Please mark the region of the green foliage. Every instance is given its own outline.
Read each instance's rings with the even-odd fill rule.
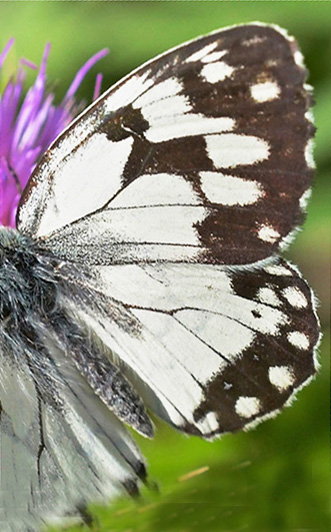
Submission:
[[[330,530],[331,520],[329,492],[328,407],[328,366],[329,274],[330,262],[329,193],[328,182],[330,178],[331,54],[330,46],[331,6],[330,2],[181,2],[1,2],[0,19],[5,22],[1,29],[0,50],[11,35],[17,38],[16,55],[26,57],[39,63],[45,43],[50,40],[53,46],[49,63],[49,78],[57,81],[59,99],[63,95],[74,73],[91,54],[108,45],[111,54],[94,69],[104,72],[104,88],[149,58],[186,40],[226,25],[257,20],[279,24],[296,37],[304,53],[311,75],[309,82],[315,87],[317,133],[316,142],[317,176],[306,225],[287,254],[300,268],[315,289],[321,302],[320,314],[325,334],[321,351],[322,369],[315,381],[298,395],[298,400],[279,417],[261,425],[255,431],[227,436],[213,443],[187,438],[159,422],[156,438],[151,442],[135,436],[149,462],[151,479],[159,485],[159,491],[144,487],[141,501],[120,500],[105,508],[90,508],[99,523],[92,530],[102,532],[173,532],[218,531],[287,532],[298,530]],[[85,81],[81,96],[92,94],[94,80]],[[205,467],[205,472],[185,480],[180,477]],[[72,532],[86,530],[86,526],[67,529]]]

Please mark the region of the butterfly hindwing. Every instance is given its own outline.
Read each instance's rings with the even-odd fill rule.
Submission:
[[[305,197],[312,177],[313,165],[309,150],[313,129],[308,111],[312,100],[305,85],[306,73],[295,41],[275,27],[253,24],[220,31],[185,44],[146,63],[108,91],[88,109],[58,138],[39,164],[25,191],[18,213],[18,227],[24,233],[45,239],[45,243],[63,259],[98,264],[165,261],[222,264],[243,264],[255,262],[274,253],[301,220]],[[70,243],[73,239],[78,243],[74,248]],[[102,248],[102,257],[95,251]]]
[[[318,338],[318,327],[311,291],[296,269],[284,261],[280,260],[269,265],[252,269],[231,269],[207,265],[127,265],[96,268],[95,277],[86,282],[91,295],[74,304],[67,298],[64,305],[81,318],[87,330],[92,330],[110,350],[117,365],[139,392],[147,406],[167,421],[184,431],[210,437],[225,432],[238,430],[275,413],[286,404],[292,395],[313,376],[317,369],[314,352]],[[100,299],[101,293],[107,302],[108,316],[85,305],[83,301]]]

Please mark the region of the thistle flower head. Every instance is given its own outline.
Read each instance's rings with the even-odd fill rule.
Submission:
[[[73,119],[79,110],[75,97],[77,90],[90,68],[108,52],[103,49],[88,60],[77,73],[74,79],[60,104],[54,105],[54,95],[46,90],[46,69],[50,47],[47,43],[44,53],[35,81],[24,97],[23,91],[27,68],[38,70],[34,64],[26,60],[22,60],[15,79],[9,79],[0,97],[0,225],[14,227],[17,207],[21,193],[40,158],[52,142]],[[0,76],[3,63],[14,41],[12,38],[7,44],[0,56]],[[101,74],[97,78],[93,98],[99,97],[101,83]]]

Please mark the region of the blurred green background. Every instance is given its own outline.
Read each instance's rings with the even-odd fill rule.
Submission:
[[[88,75],[78,95],[89,102],[92,96],[95,73],[104,72],[103,90],[143,62],[175,45],[226,25],[259,20],[281,25],[298,39],[311,75],[309,81],[315,87],[316,145],[317,175],[305,225],[286,254],[301,270],[313,287],[320,301],[319,313],[324,334],[320,350],[321,371],[316,380],[299,394],[297,401],[279,417],[263,424],[251,432],[225,436],[214,444],[186,437],[159,423],[155,441],[147,441],[137,437],[149,464],[151,479],[158,483],[160,492],[145,489],[140,503],[124,500],[105,508],[92,508],[93,514],[99,519],[94,531],[148,532],[241,531],[263,532],[312,531],[331,530],[330,494],[329,413],[329,364],[328,360],[330,291],[330,187],[331,71],[331,2],[313,1],[143,2],[0,2],[1,50],[11,36],[16,37],[16,47],[8,59],[7,68],[22,56],[39,64],[45,43],[51,41],[52,49],[48,67],[48,78],[56,87],[58,99],[63,96],[78,68],[94,53],[103,47],[109,47],[111,53]],[[186,480],[180,477],[204,467],[201,474]]]

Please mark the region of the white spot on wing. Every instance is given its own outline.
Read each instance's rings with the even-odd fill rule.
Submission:
[[[295,377],[291,368],[287,366],[274,366],[269,368],[268,376],[271,383],[273,385],[280,391],[284,391],[294,384],[295,381]]]
[[[230,134],[210,135],[205,137],[208,156],[217,168],[225,168],[234,167],[241,165],[249,164],[251,165],[267,159],[269,154],[269,148],[268,143],[264,140],[254,136],[236,134],[228,133]]]
[[[303,333],[298,331],[293,331],[295,332],[290,332],[287,336],[289,342],[294,346],[298,348],[303,350],[307,350],[309,347],[309,343],[310,345],[309,339],[306,334]]]
[[[218,61],[220,62],[206,64],[201,70],[201,74],[205,79],[209,83],[213,84],[222,81],[226,78],[231,76],[235,70],[235,68],[222,61]]]
[[[211,202],[226,205],[245,205],[254,203],[263,196],[263,191],[261,185],[255,181],[251,181],[237,177],[230,176],[215,172],[203,171],[205,172],[200,172],[201,184],[202,189],[207,198]]]
[[[280,305],[280,301],[275,292],[272,288],[268,287],[263,287],[258,291],[258,295],[257,296],[260,302],[276,307]]]
[[[291,305],[296,308],[300,309],[301,308],[306,308],[308,304],[308,302],[305,296],[298,287],[288,287],[283,290],[283,294],[289,303]]]
[[[268,305],[264,304],[260,304],[250,305],[250,319],[245,315],[244,321],[246,325],[254,330],[261,332],[263,334],[271,335],[275,336],[275,335],[279,334],[280,327],[288,323],[288,319],[287,315],[276,308],[272,305]],[[242,300],[241,305],[243,306]]]
[[[203,48],[194,53],[188,57],[185,61],[186,62],[192,62],[199,61],[204,57],[215,49],[217,45],[217,42],[212,42]]]
[[[251,97],[258,103],[262,103],[267,101],[271,101],[277,98],[280,94],[280,88],[275,81],[267,81],[255,84],[250,87]]]
[[[258,233],[258,237],[262,240],[269,243],[275,243],[279,238],[281,236],[280,233],[271,226],[266,224],[262,224],[264,225],[261,225],[259,230]]]
[[[260,400],[256,397],[240,396],[236,402],[235,407],[236,412],[240,417],[249,418],[259,413],[261,406]]]

